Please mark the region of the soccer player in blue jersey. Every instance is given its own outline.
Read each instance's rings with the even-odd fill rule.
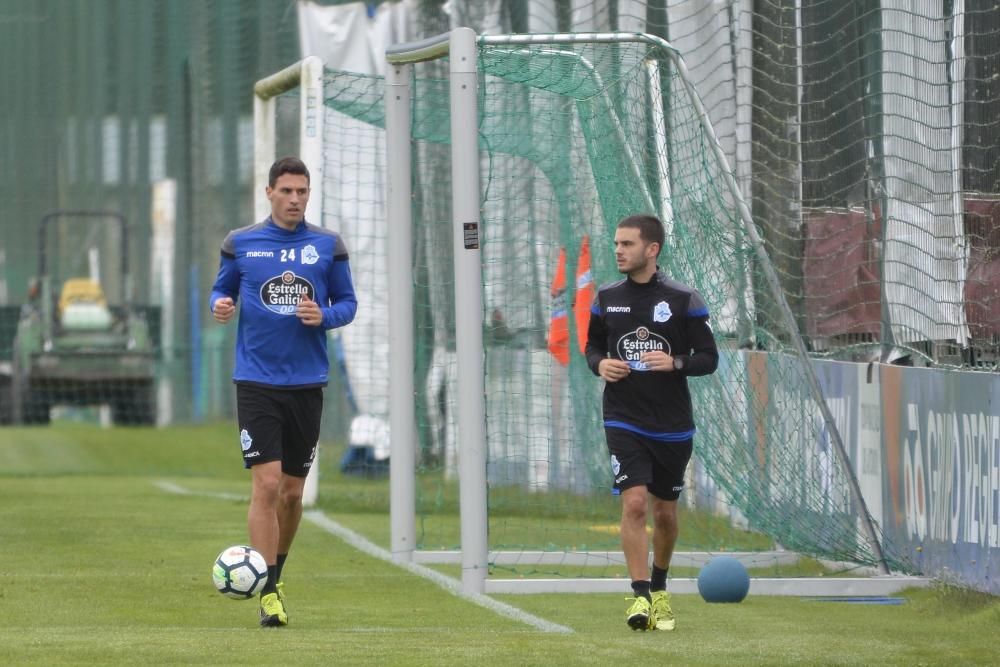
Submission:
[[[632,215],[618,222],[614,240],[617,268],[626,278],[600,287],[591,308],[586,353],[589,368],[604,380],[603,409],[605,432],[611,459],[614,492],[622,498],[621,541],[635,598],[626,613],[627,624],[635,630],[673,630],[676,622],[665,583],[678,533],[677,501],[684,486],[684,473],[692,453],[695,428],[687,377],[711,374],[718,366],[718,351],[710,325],[707,307],[697,291],[666,276],[655,263],[665,241],[662,222],[652,215]],[[646,523],[651,498],[653,525],[653,560],[651,577]]]
[[[288,623],[281,573],[301,518],[304,482],[316,455],[323,404],[323,390],[328,378],[327,331],[351,323],[358,308],[346,248],[340,234],[308,222],[304,218],[310,192],[310,177],[306,165],[295,157],[285,157],[271,165],[266,195],[271,205],[271,215],[262,222],[231,231],[222,242],[220,267],[209,301],[215,321],[229,323],[240,304],[233,380],[236,384],[239,439],[245,467],[251,470],[252,487],[248,513],[248,529],[251,545],[263,555],[268,565],[268,579],[260,599],[260,625],[282,626]]]

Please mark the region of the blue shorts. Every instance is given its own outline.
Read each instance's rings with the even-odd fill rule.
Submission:
[[[685,472],[693,450],[693,439],[671,442],[655,440],[622,428],[606,428],[605,433],[610,454],[614,484],[613,488],[616,495],[631,487],[644,484],[652,495],[662,500],[677,500],[684,487]]]
[[[298,477],[305,477],[313,463],[319,438],[323,404],[323,388],[290,389],[285,390],[239,383],[237,387],[237,409],[241,448],[245,467],[249,468],[257,464],[281,460],[283,473]]]

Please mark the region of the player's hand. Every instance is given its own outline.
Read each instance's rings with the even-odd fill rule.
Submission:
[[[221,297],[214,302],[212,310],[213,316],[216,321],[220,323],[226,323],[233,318],[236,308],[232,297]]]
[[[319,326],[322,322],[322,312],[318,304],[307,296],[303,294],[298,303],[296,309],[296,315],[303,324],[310,326]]]
[[[606,358],[601,360],[598,369],[600,377],[608,382],[616,382],[628,376],[631,370],[627,362],[618,359]]]
[[[650,371],[673,371],[674,369],[672,356],[661,350],[651,351],[641,353],[640,360]]]

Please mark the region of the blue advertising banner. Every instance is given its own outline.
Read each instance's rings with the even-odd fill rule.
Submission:
[[[988,374],[881,366],[880,371],[885,477],[883,528],[888,539],[898,548],[906,551],[917,569],[923,573],[1000,595],[1000,422],[1000,378]]]
[[[883,551],[894,572],[926,575],[1000,595],[1000,375],[813,359],[812,363],[867,509],[875,523]],[[746,446],[750,455],[737,459],[755,483],[740,488],[743,516],[712,478],[712,472],[696,461],[693,473],[698,507],[729,513],[735,525],[754,525],[754,502],[784,513],[788,525],[767,527],[781,540],[795,541],[795,525],[818,527],[809,540],[832,553],[873,555],[861,510],[834,444],[832,434],[794,359],[757,350],[727,355],[719,375],[746,378],[747,391],[740,409],[754,416],[746,425]],[[705,442],[713,442],[711,419],[701,433]]]

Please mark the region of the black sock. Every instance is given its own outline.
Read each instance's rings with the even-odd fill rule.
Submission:
[[[276,583],[281,581],[282,569],[286,560],[288,556],[288,553],[282,554],[278,553],[277,558],[276,572],[275,579]]]
[[[652,568],[652,572],[650,584],[650,589],[652,592],[665,591],[667,574],[669,568],[665,568],[661,569],[654,564]]]
[[[647,580],[642,580],[640,581],[632,581],[631,585],[636,597],[642,596],[651,601],[650,588],[650,582]]]
[[[268,568],[268,577],[264,587],[261,591],[261,596],[276,592],[277,576],[276,577],[277,566],[269,565]]]

